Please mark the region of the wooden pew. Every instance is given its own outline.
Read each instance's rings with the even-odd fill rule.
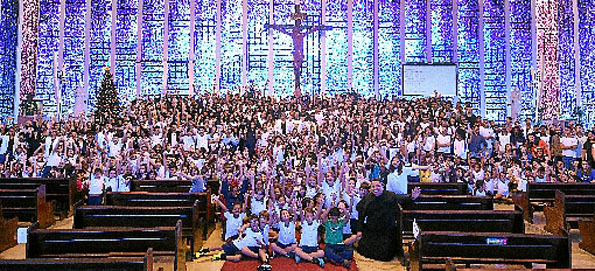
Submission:
[[[2,202],[2,208],[3,216],[6,218],[18,217],[20,222],[33,222],[38,221],[41,228],[46,228],[54,223],[54,213],[55,207],[53,203],[46,202],[46,189],[45,185],[41,185],[34,189],[0,189],[0,199]]]
[[[457,232],[426,232],[422,231],[417,241],[410,245],[411,265],[411,271],[423,270],[425,264],[444,264],[449,257],[454,263],[461,264],[512,264],[529,266],[533,263],[544,263],[549,268],[571,268],[571,243],[568,236],[534,235],[503,233],[479,233]]]
[[[192,182],[188,180],[132,180],[131,183],[130,191],[162,192],[180,192],[185,193],[189,192],[192,186]]]
[[[409,195],[415,187],[420,187],[421,191],[421,194],[426,195],[468,195],[468,188],[467,184],[463,183],[423,183],[409,182],[407,190]]]
[[[401,206],[406,210],[493,210],[493,198],[488,196],[482,197],[466,195],[421,195],[420,197],[408,204]]]
[[[544,212],[546,220],[545,230],[559,235],[561,229],[570,230],[569,226],[573,228],[578,228],[578,221],[581,220],[592,221],[593,219],[592,215],[595,211],[595,195],[566,195],[558,189],[555,193],[555,201],[553,207],[545,207]]]
[[[582,241],[579,243],[579,247],[584,250],[590,253],[595,255],[595,213],[594,211],[593,220],[589,221],[578,221],[579,228],[581,235]]]
[[[5,250],[16,245],[17,243],[16,235],[18,224],[18,218],[14,217],[10,219],[4,219],[2,215],[2,206],[0,201],[0,252]]]
[[[456,268],[455,264],[453,263],[452,259],[448,258],[446,261],[446,271],[531,271],[529,270],[536,271],[591,271],[594,269],[538,269],[516,268]]]
[[[412,237],[413,231],[413,222],[415,219],[421,231],[442,231],[451,232],[455,231],[466,232],[491,232],[514,233],[524,233],[524,226],[523,215],[521,211],[489,210],[403,210],[401,213],[401,222],[403,234],[406,238]]]
[[[525,219],[530,222],[532,222],[534,209],[540,209],[548,203],[552,204],[555,200],[555,191],[559,190],[567,195],[595,195],[595,183],[527,183],[527,192],[520,193],[513,195],[513,202],[525,211]]]
[[[130,193],[137,193],[141,192],[154,193],[188,193],[192,185],[192,181],[182,180],[132,180],[131,184]],[[211,203],[211,196],[212,190],[207,188],[207,191],[202,193],[197,193],[199,196],[199,208],[198,213],[201,225],[204,223],[203,239],[206,240],[211,233],[215,230],[215,205]],[[114,200],[113,196],[109,196],[109,191],[106,197],[112,197]],[[141,204],[137,199],[136,203]],[[130,205],[134,203],[126,203]],[[150,206],[149,204],[144,206]]]
[[[106,205],[127,206],[183,206],[193,206],[198,199],[200,205],[202,205],[206,211],[207,193],[170,192],[167,193],[163,192],[147,192],[141,191],[137,192],[106,192]]]
[[[182,222],[178,221],[175,227],[147,228],[119,228],[99,230],[81,229],[46,229],[29,231],[27,239],[26,254],[27,259],[36,258],[77,258],[81,259],[96,258],[144,257],[146,251],[152,247],[154,257],[174,258],[174,270],[185,270],[185,256],[182,250]]]
[[[84,193],[77,190],[77,183],[75,178],[66,179],[31,178],[30,178],[13,178],[9,179],[0,179],[0,183],[3,185],[39,185],[44,184],[46,187],[46,200],[49,202],[54,202],[56,207],[56,212],[59,216],[63,217],[67,215],[72,215],[75,206],[81,203],[84,198]]]
[[[149,248],[144,257],[140,257],[90,258],[57,258],[53,259],[39,258],[34,258],[23,260],[0,260],[0,271],[22,271],[20,270],[35,271],[60,270],[65,271],[94,271],[99,270],[122,271],[153,271],[153,265],[154,261],[152,248]]]
[[[187,207],[183,206],[179,207],[169,207],[157,206],[148,208],[132,206],[86,206],[80,207],[75,210],[73,225],[74,229],[104,229],[122,228],[135,226],[146,227],[174,227],[179,219],[182,223],[182,237],[190,241],[192,251],[194,251],[194,247],[200,248],[202,244],[202,237],[203,231],[198,222],[198,201],[196,201],[193,206]]]
[[[200,193],[176,192],[128,192],[122,193],[108,192],[106,195],[106,205],[123,206],[137,206],[141,207],[164,206],[193,206],[198,199],[197,211],[199,228],[202,228],[202,239],[207,240],[209,235],[215,230],[214,215],[214,210],[215,206],[210,202],[211,194],[211,190],[207,190],[207,192]]]

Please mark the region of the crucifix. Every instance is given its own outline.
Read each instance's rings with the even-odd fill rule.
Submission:
[[[319,31],[329,30],[330,27],[327,27],[323,25],[312,27],[302,25],[302,21],[306,20],[307,14],[302,12],[301,11],[299,0],[297,0],[295,6],[294,13],[291,14],[291,19],[295,21],[293,25],[285,25],[265,24],[265,29],[273,29],[287,35],[292,37],[293,43],[293,66],[295,82],[294,83],[294,96],[301,96],[301,70],[304,59],[303,45],[303,41],[306,36],[312,33]],[[291,28],[291,32],[287,30]]]

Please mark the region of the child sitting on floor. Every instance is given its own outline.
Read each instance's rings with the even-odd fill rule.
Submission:
[[[343,219],[340,219],[341,213],[337,207],[335,201],[333,201],[329,209],[325,210],[322,216],[322,221],[324,222],[325,234],[325,246],[324,253],[327,259],[332,263],[336,265],[340,265],[350,270],[353,255],[353,251],[346,246],[348,245],[343,242],[343,229],[346,223]]]
[[[318,242],[318,229],[320,225],[319,219],[321,212],[322,208],[318,208],[317,214],[314,213],[314,209],[310,208],[305,208],[305,214],[302,218],[302,222],[300,223],[301,229],[301,237],[299,245],[295,250],[295,259],[297,264],[303,259],[310,262],[314,263],[320,266],[320,267],[324,267],[324,260],[322,259],[324,256],[324,250],[320,249]]]

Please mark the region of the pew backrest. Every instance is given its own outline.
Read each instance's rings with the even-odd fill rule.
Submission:
[[[456,231],[463,232],[490,232],[517,233],[521,234],[525,232],[524,227],[523,214],[519,211],[497,210],[406,210],[402,210],[401,217],[403,234],[407,236],[411,236],[413,229],[413,221],[415,220],[421,231],[441,231],[452,232]]]
[[[488,196],[482,197],[466,195],[422,195],[415,200],[401,207],[406,210],[493,210],[494,206],[493,202],[493,198]]]
[[[409,182],[407,190],[409,195],[415,187],[420,187],[422,195],[468,195],[468,188],[467,184],[463,183],[423,183]]]

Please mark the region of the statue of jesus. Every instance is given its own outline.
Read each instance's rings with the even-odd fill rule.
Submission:
[[[301,77],[301,68],[304,60],[303,45],[303,41],[306,36],[312,33],[323,30],[327,30],[327,27],[322,25],[310,28],[302,26],[302,20],[305,20],[307,14],[300,11],[300,5],[296,3],[295,8],[295,13],[292,13],[291,16],[294,21],[294,25],[289,27],[286,26],[265,24],[265,29],[271,28],[292,37],[293,43],[293,67],[295,80],[294,87],[295,85],[294,96],[301,96],[301,85],[300,81]],[[293,29],[290,32],[285,29],[285,27]],[[303,28],[309,30],[302,31]]]

